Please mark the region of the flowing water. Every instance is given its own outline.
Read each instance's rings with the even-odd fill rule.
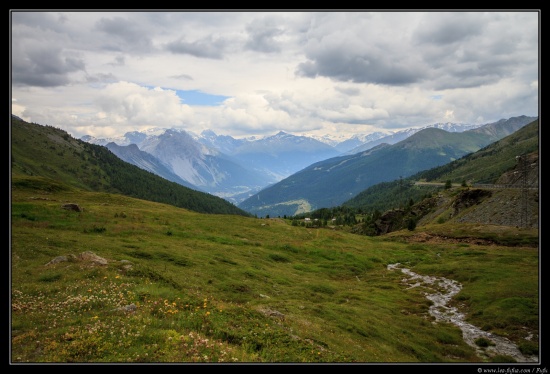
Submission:
[[[401,280],[410,286],[408,288],[423,287],[426,289],[425,295],[432,303],[429,309],[429,313],[438,321],[449,322],[457,326],[462,330],[464,341],[469,345],[475,348],[477,353],[481,358],[488,359],[490,354],[491,356],[500,355],[508,356],[513,358],[518,362],[538,362],[538,356],[526,356],[521,353],[516,345],[505,337],[501,337],[483,330],[471,324],[464,321],[465,315],[461,313],[455,308],[447,305],[453,296],[457,294],[461,289],[462,285],[456,281],[440,277],[424,276],[414,273],[409,269],[400,267],[399,263],[387,265],[388,270],[400,270],[408,277]],[[487,339],[495,344],[485,348],[482,348],[475,344],[475,340],[482,337]]]

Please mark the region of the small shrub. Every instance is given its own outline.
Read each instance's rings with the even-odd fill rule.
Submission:
[[[490,359],[491,362],[496,363],[501,363],[505,362],[508,363],[512,363],[517,362],[513,357],[504,355],[496,355]]]
[[[527,355],[538,355],[539,353],[539,349],[537,344],[533,342],[529,341],[524,341],[518,345],[518,348],[522,354]]]
[[[31,215],[26,214],[28,213],[21,213],[20,216],[21,218],[26,219],[30,221],[35,221],[36,219],[37,218]]]
[[[322,293],[330,295],[334,294],[336,291],[331,287],[327,285],[311,285],[310,287],[312,291],[320,293]]]
[[[91,232],[92,233],[102,233],[106,231],[106,228],[104,227],[99,227],[95,225],[90,229],[84,229],[84,232],[87,233]]]
[[[475,341],[474,341],[477,346],[485,348],[485,347],[494,346],[495,344],[491,341],[488,339],[484,337],[482,337],[475,339]]]
[[[62,278],[62,274],[60,273],[48,273],[40,276],[39,281],[48,283],[57,281],[61,279]]]
[[[282,249],[293,253],[297,253],[299,252],[298,249],[295,248],[288,244],[284,244],[282,247]]]
[[[286,263],[291,261],[287,258],[283,256],[276,254],[270,254],[269,257],[271,259],[274,261],[278,262],[282,262]]]

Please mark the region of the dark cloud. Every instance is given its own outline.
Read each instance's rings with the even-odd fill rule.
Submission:
[[[187,42],[181,39],[167,44],[166,47],[170,52],[178,54],[188,54],[199,58],[222,59],[223,57],[223,52],[225,48],[225,41],[221,39],[215,39],[211,36],[204,39],[192,42]]]
[[[339,92],[349,96],[358,96],[361,92],[358,88],[354,87],[345,87],[335,86],[334,89]]]
[[[11,12],[13,24],[21,25],[25,25],[31,28],[37,28],[46,31],[53,31],[62,33],[64,30],[64,24],[67,19],[67,17],[62,14],[58,14],[54,12],[50,13],[37,11],[38,12],[18,11]]]
[[[327,48],[311,56],[311,60],[298,65],[296,72],[297,75],[313,78],[317,76],[323,76],[342,81],[349,81],[357,83],[370,83],[390,85],[412,84],[422,78],[423,72],[414,69],[405,61],[393,60],[365,54],[359,54],[352,51],[346,51],[339,48],[333,49]]]
[[[193,80],[192,76],[185,74],[181,74],[170,77],[172,78],[180,80]]]
[[[151,41],[147,36],[139,22],[130,21],[122,17],[115,17],[111,18],[103,18],[96,22],[95,29],[108,35],[107,39],[104,39],[105,47],[111,50],[120,51],[150,51],[153,49],[153,45]]]
[[[124,66],[125,64],[125,57],[123,56],[116,56],[114,59],[114,61],[110,63],[109,64],[113,66]]]
[[[281,29],[273,25],[266,24],[263,20],[256,20],[248,25],[246,29],[249,35],[248,41],[246,42],[245,47],[247,49],[259,52],[269,53],[280,52],[281,48],[279,42],[275,38],[284,33]]]
[[[419,44],[428,43],[439,45],[445,45],[467,40],[482,33],[486,23],[483,18],[483,14],[470,14],[466,17],[460,12],[454,13],[428,13],[426,17],[420,24],[413,35],[413,39]]]
[[[12,84],[22,86],[29,86],[52,87],[66,85],[70,83],[69,74],[81,71],[85,72],[85,65],[82,59],[64,53],[59,49],[53,49],[49,46],[40,46],[34,45],[33,48],[26,48],[22,46],[14,49],[14,53],[12,57]]]
[[[89,75],[86,77],[86,81],[90,83],[115,83],[119,81],[119,79],[114,75],[110,73],[101,73],[93,75]]]

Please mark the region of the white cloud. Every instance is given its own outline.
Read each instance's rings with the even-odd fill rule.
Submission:
[[[198,132],[209,127],[218,133],[237,136],[271,134],[276,131],[341,134],[422,126],[450,120],[465,123],[483,123],[519,115],[538,116],[539,90],[539,14],[535,12],[123,12],[83,12],[12,12],[12,113],[30,121],[61,127],[73,135],[113,136],[150,127],[179,127]],[[215,107],[187,106],[176,96],[176,90],[196,90],[206,94],[225,96],[231,98]]]

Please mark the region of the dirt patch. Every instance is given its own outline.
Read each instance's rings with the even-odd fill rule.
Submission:
[[[458,238],[454,238],[446,236],[436,235],[423,232],[407,236],[407,241],[414,243],[434,243],[438,244],[445,243],[462,243],[474,245],[494,246],[498,244],[494,242],[489,240],[472,237]]]

